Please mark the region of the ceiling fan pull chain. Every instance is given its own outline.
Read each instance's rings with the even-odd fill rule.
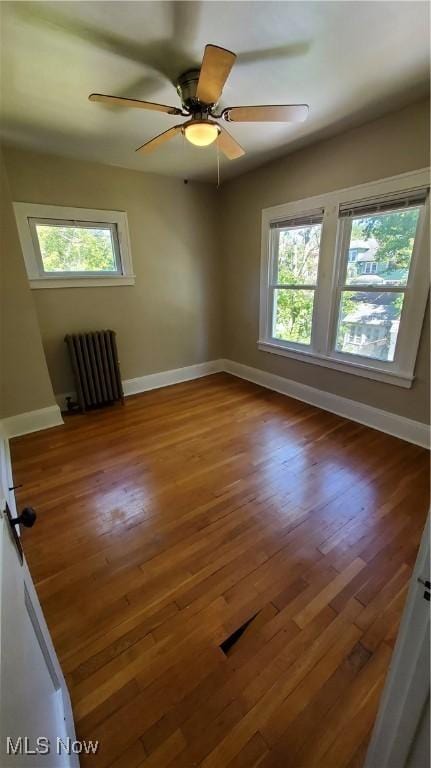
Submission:
[[[183,154],[184,165],[186,168],[187,154],[186,141],[185,132],[183,128],[182,132],[182,136]]]
[[[216,142],[217,160],[217,189],[219,189],[220,185],[220,163],[219,144],[219,139],[218,137]]]

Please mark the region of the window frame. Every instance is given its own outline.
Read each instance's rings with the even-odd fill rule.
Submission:
[[[126,212],[56,206],[19,202],[13,203],[21,246],[30,286],[33,289],[134,285],[135,279],[132,266],[127,216]],[[49,273],[45,272],[36,229],[38,222],[61,226],[80,226],[88,228],[104,227],[110,229],[117,269],[113,271],[75,272],[77,271]]]
[[[414,377],[414,369],[429,289],[429,267],[427,247],[429,240],[429,194],[420,211],[407,286],[390,286],[393,292],[403,292],[405,296],[401,315],[394,360],[389,362],[337,351],[335,347],[341,292],[341,281],[347,268],[351,221],[348,217],[339,217],[340,204],[375,198],[383,199],[394,194],[406,194],[413,189],[429,187],[429,168],[417,171],[268,208],[262,211],[259,336],[257,345],[260,350],[407,388],[411,387]],[[270,273],[273,257],[271,250],[271,224],[282,221],[300,214],[305,216],[319,208],[324,210],[321,235],[319,264],[313,312],[311,346],[293,344],[272,337],[272,327],[270,313]],[[351,290],[359,289],[354,285]]]
[[[282,229],[270,227],[270,242],[269,291],[268,309],[269,315],[268,322],[272,330],[274,319],[274,309],[275,305],[274,298],[276,290],[297,290],[314,291],[310,344],[305,343],[281,340],[271,336],[273,338],[282,345],[299,351],[304,350],[310,350],[314,330],[316,301],[319,279],[320,251],[319,246],[319,259],[317,275],[315,284],[290,284],[278,283],[275,278],[278,272],[278,250],[279,234]],[[314,211],[307,211],[306,217],[314,217],[321,214],[321,209]],[[321,237],[323,226],[323,214],[322,221],[318,223],[321,227]],[[290,228],[299,228],[292,224]],[[292,218],[300,218],[301,214],[298,215]]]

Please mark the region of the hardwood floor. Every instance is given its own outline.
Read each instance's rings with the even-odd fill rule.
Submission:
[[[428,507],[428,453],[423,449],[224,374],[127,398],[125,406],[66,418],[66,425],[12,441],[14,481],[23,485],[18,494],[19,505],[31,504],[38,510],[38,524],[24,535],[24,548],[71,693],[79,738],[100,739],[99,753],[81,762],[98,768],[192,768],[267,768],[280,767],[358,768],[362,765]],[[219,645],[254,615],[244,633],[225,656]]]

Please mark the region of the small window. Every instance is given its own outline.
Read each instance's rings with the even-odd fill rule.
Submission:
[[[131,266],[126,214],[122,212],[96,211],[81,209],[70,209],[21,203],[15,203],[15,209],[23,252],[31,287],[36,288],[90,286],[98,285],[133,284],[133,277]]]
[[[303,346],[309,346],[311,342],[315,293],[317,285],[322,217],[320,213],[314,216],[298,217],[290,221],[280,222],[272,226],[271,237],[272,260],[271,269],[273,278],[272,283],[272,338]]]
[[[41,275],[46,276],[59,275],[95,275],[106,274],[117,275],[122,274],[121,262],[119,252],[117,228],[115,224],[105,224],[93,222],[76,222],[36,219],[30,218],[29,223],[38,256]]]
[[[363,273],[366,274],[373,274],[377,273],[378,269],[378,266],[376,262],[364,262],[364,266]]]

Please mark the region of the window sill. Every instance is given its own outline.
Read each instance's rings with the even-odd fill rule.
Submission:
[[[355,375],[405,388],[411,388],[414,377],[407,374],[367,366],[363,364],[349,361],[341,360],[311,352],[294,349],[272,341],[258,340],[257,345],[259,350],[270,353],[292,358],[300,361],[325,367],[338,371]]]
[[[48,278],[30,279],[30,289],[45,289],[99,287],[126,286],[131,286],[135,284],[135,276],[102,277],[75,278],[62,278],[56,279]]]

